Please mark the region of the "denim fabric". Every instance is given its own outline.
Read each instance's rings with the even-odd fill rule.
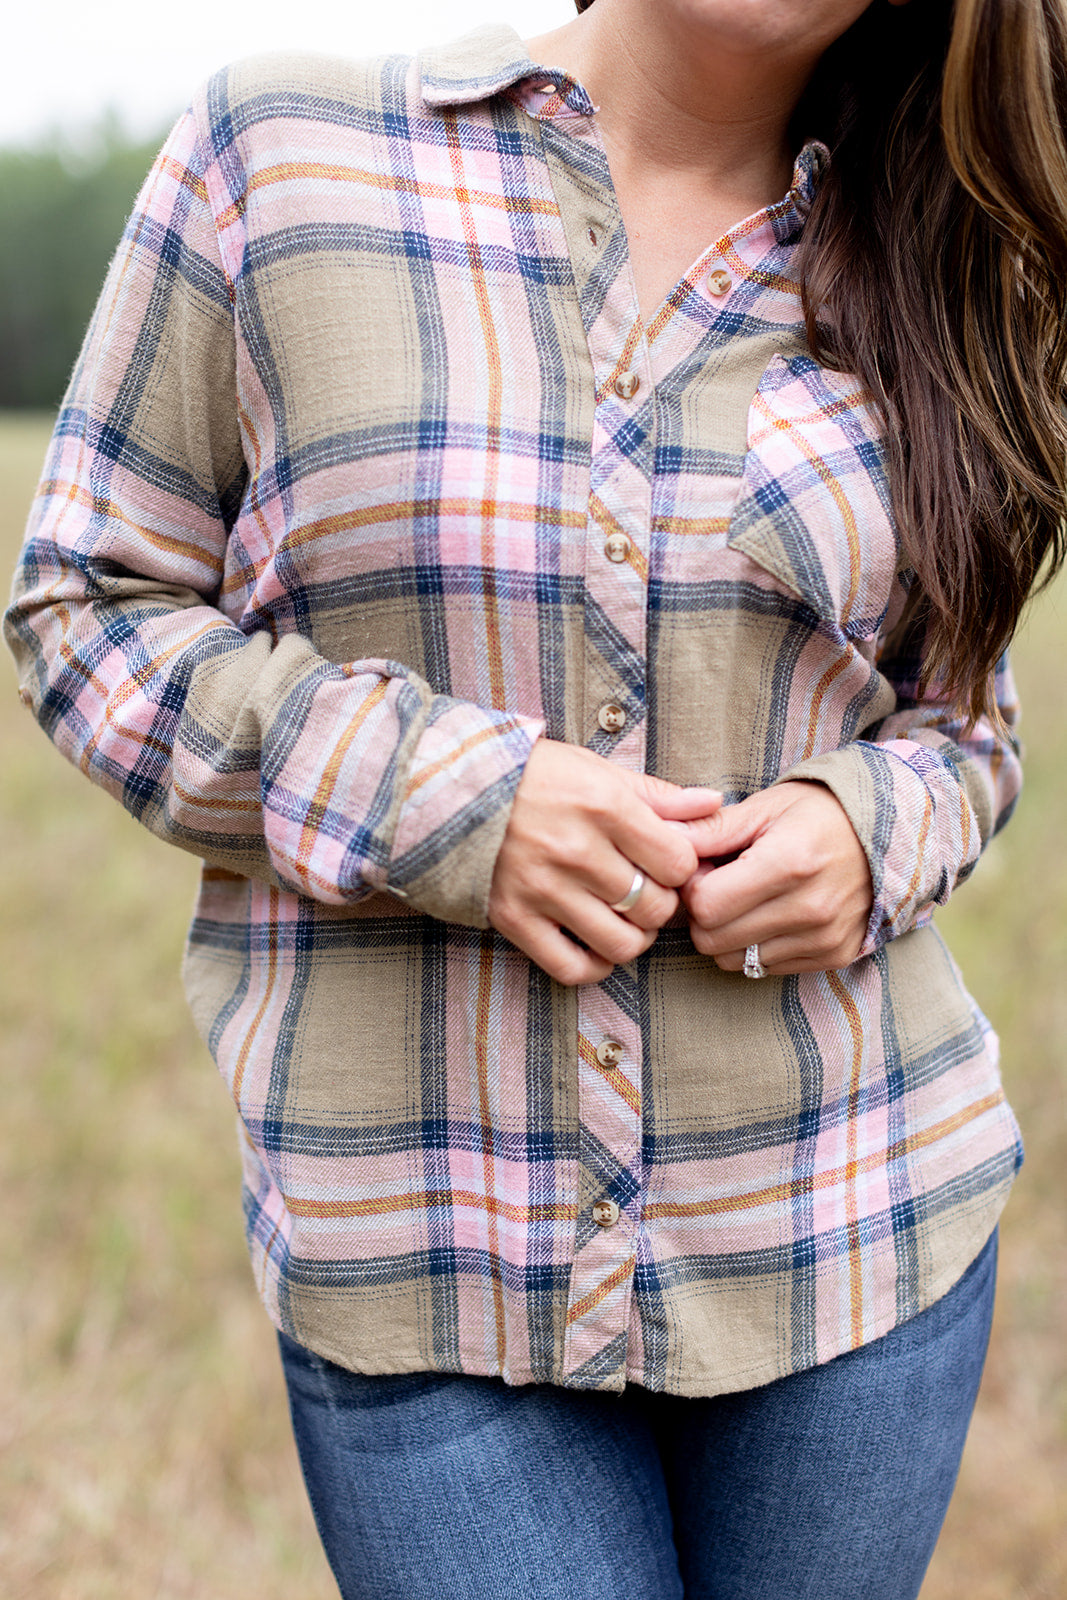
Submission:
[[[825,1364],[757,1389],[705,1399],[684,1399],[630,1387],[620,1397],[536,1385],[510,1389],[497,1379],[424,1373],[365,1377],[338,1367],[280,1336],[295,1432],[315,1517],[345,1600],[690,1600],[915,1600],[949,1502],[982,1369],[992,1313],[996,1257],[995,1234],[957,1285],[941,1300],[885,1337]]]

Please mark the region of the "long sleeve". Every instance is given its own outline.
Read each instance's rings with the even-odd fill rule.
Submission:
[[[298,630],[275,638],[264,626],[226,615],[221,602],[229,539],[247,484],[256,441],[239,404],[235,318],[241,260],[225,258],[226,208],[235,179],[208,156],[193,112],[177,125],[145,184],[105,285],[59,419],[27,534],[5,630],[19,667],[22,696],[62,752],[162,838],[226,868],[339,906],[387,889],[436,917],[484,927],[491,873],[519,776],[541,722],[435,693],[423,679],[392,660],[325,660]]]
[[[892,635],[878,662],[879,672],[896,694],[897,709],[838,751],[822,753],[793,767],[781,780],[808,779],[827,784],[844,807],[867,854],[874,888],[874,902],[862,954],[867,954],[898,935],[929,922],[935,910],[972,871],[984,847],[1010,816],[1022,783],[1017,736],[1018,708],[1008,657],[1002,658],[995,675],[995,701],[1004,724],[999,731],[987,717],[969,727],[934,687],[919,696],[919,660],[915,638],[906,632]]]

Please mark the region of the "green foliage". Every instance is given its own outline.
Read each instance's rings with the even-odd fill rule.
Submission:
[[[112,123],[104,123],[90,136],[86,149],[79,155],[57,140],[36,149],[0,151],[0,407],[55,407],[62,397],[109,262],[160,141],[131,145]]]

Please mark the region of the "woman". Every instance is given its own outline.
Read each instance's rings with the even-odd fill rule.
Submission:
[[[497,27],[409,63],[271,59],[221,73],[177,127],[139,198],[58,423],[8,622],[26,697],[57,744],[159,834],[206,860],[185,971],[192,1007],[241,1113],[248,1234],[258,1284],[281,1340],[298,1443],[321,1532],[344,1596],[915,1596],[945,1512],[978,1382],[991,1312],[996,1223],[1020,1156],[990,1033],[929,922],[1010,810],[1018,788],[1012,688],[1002,653],[1045,558],[1059,561],[1064,493],[1064,13],[1055,0],[602,0],[529,47]]]

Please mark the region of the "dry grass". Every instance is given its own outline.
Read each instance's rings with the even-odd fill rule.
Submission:
[[[175,973],[196,877],[195,863],[161,847],[57,758],[8,689],[0,694],[0,784],[9,929],[1,944],[5,979],[0,998],[0,1102],[7,1118],[0,1167],[9,1223],[0,1243],[0,1318],[6,1358],[0,1368],[0,1589],[12,1600],[178,1600],[183,1597],[325,1600],[336,1595],[304,1504],[269,1326],[255,1299],[241,1237],[235,1153],[227,1098],[186,1018]],[[1002,1289],[992,1352],[959,1488],[922,1600],[1053,1600],[1067,1593],[1064,1484],[1067,1465],[1067,1213],[1062,1155],[1067,1031],[1067,874],[1060,836],[1067,739],[1061,706],[1067,681],[1063,586],[1038,609],[1018,652],[1030,748],[1029,789],[1017,819],[943,921],[974,988],[1002,1032],[1008,1087],[1027,1136],[1029,1160],[1003,1225]],[[24,418],[0,426],[0,555],[10,567],[48,432],[41,419]]]

